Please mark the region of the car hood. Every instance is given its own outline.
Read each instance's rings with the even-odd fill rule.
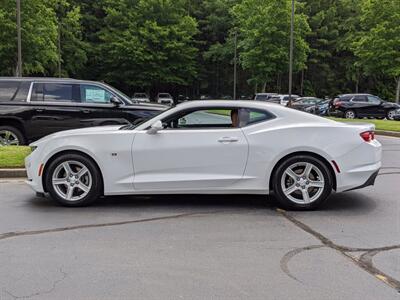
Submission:
[[[146,103],[140,102],[142,103],[137,103],[129,104],[122,106],[119,108],[128,109],[135,109],[133,110],[141,109],[158,110],[160,111],[168,109],[169,107],[165,105],[160,104]]]
[[[400,105],[396,103],[392,102],[389,102],[385,101],[384,104],[386,107],[399,108],[400,108]]]
[[[102,126],[92,127],[77,129],[67,130],[54,133],[46,136],[33,143],[30,144],[30,146],[36,146],[41,143],[45,142],[51,139],[70,136],[73,135],[84,135],[94,133],[113,131],[120,130],[118,129],[125,125],[112,125],[108,126]]]

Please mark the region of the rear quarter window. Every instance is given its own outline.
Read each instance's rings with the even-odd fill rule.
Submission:
[[[0,101],[5,102],[14,100],[15,97],[18,91],[20,84],[20,82],[14,81],[0,81]]]

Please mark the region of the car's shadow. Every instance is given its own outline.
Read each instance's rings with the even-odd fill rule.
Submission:
[[[151,195],[121,196],[103,197],[99,199],[91,206],[84,208],[89,210],[94,209],[133,208],[161,208],[161,207],[193,209],[205,208],[210,209],[252,209],[275,210],[279,206],[273,197],[260,195],[200,195],[186,194],[184,195]],[[340,213],[351,214],[364,214],[375,209],[377,204],[375,200],[360,192],[349,192],[345,193],[332,194],[326,203],[321,206],[318,210],[313,211],[313,213],[324,212],[330,214]],[[30,204],[38,209],[49,208],[63,208],[56,204],[48,197],[44,198],[37,198],[31,199]]]

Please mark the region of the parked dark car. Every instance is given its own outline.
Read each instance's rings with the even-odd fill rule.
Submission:
[[[43,78],[22,78],[0,77],[0,145],[13,145],[26,144],[52,133],[63,130],[95,126],[128,124],[152,117],[167,108],[166,106],[151,104],[133,104],[129,97],[109,85],[98,82],[69,79]]]
[[[294,100],[293,101],[291,107],[292,108],[303,111],[311,112],[317,114],[320,112],[318,111],[317,110],[317,104],[320,102],[324,101],[323,99],[312,97],[302,97]]]
[[[367,94],[343,94],[345,95],[340,95],[334,98],[330,104],[329,114],[332,116],[336,116],[351,119],[358,118],[371,117],[375,118],[382,119],[386,118],[393,121],[396,110],[400,108],[398,104],[390,102],[384,101],[378,97],[373,95]]]

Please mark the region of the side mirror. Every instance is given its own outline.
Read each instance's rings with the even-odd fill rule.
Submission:
[[[116,106],[117,107],[119,107],[122,103],[122,101],[118,98],[114,96],[112,96],[110,100],[110,102]]]
[[[156,134],[158,131],[163,129],[163,125],[161,121],[162,120],[159,120],[157,121],[151,125],[151,126],[147,131],[148,134]]]

